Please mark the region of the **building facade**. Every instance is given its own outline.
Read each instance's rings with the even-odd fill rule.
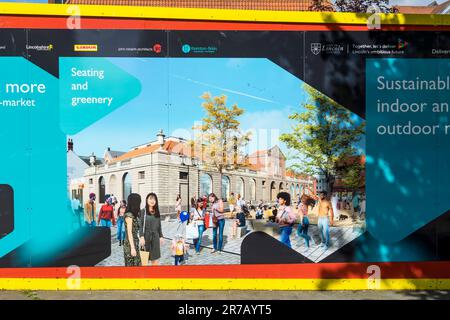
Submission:
[[[96,159],[92,159],[91,164],[85,170],[80,184],[80,178],[74,179],[70,186],[77,189],[83,184],[83,199],[88,199],[89,193],[96,193],[98,202],[104,202],[106,195],[112,194],[119,200],[126,199],[130,193],[137,193],[141,195],[143,205],[147,194],[153,192],[157,194],[161,213],[174,213],[177,194],[181,195],[184,210],[188,209],[188,200],[194,196],[199,197],[213,192],[226,201],[231,193],[240,194],[249,203],[255,203],[261,200],[265,203],[276,201],[276,194],[282,190],[289,192],[294,197],[298,194],[307,186],[315,190],[315,181],[312,177],[294,175],[285,169],[285,158],[280,149],[276,146],[266,151],[258,151],[248,157],[249,165],[239,170],[219,172],[206,166],[190,154],[188,142],[180,138],[171,137],[165,138],[160,131],[157,140],[144,145],[138,146],[125,153],[113,152],[116,157],[106,157],[100,162]]]

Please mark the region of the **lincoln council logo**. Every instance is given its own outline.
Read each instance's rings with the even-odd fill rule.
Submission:
[[[321,51],[322,47],[321,43],[311,43],[311,51],[314,55],[318,55]]]
[[[182,49],[183,53],[187,54],[188,53],[191,51],[191,48],[189,44],[184,44],[182,47]]]

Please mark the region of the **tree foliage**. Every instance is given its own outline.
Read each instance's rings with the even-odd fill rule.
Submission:
[[[364,176],[365,166],[361,162],[359,157],[354,159],[357,160],[344,166],[337,171],[342,180],[343,185],[354,192],[360,189],[365,183]]]
[[[194,141],[192,141],[193,146],[197,154],[201,154],[203,165],[211,169],[215,169],[222,174],[224,170],[235,170],[245,166],[245,158],[242,154],[243,148],[247,145],[250,138],[249,134],[243,133],[240,128],[240,124],[238,117],[244,114],[244,109],[240,108],[235,104],[229,107],[227,105],[227,96],[224,95],[212,97],[210,93],[206,92],[201,97],[204,101],[202,104],[205,114],[201,124],[193,127],[196,132]]]
[[[351,112],[313,88],[305,84],[304,89],[309,97],[308,101],[303,104],[304,111],[292,113],[289,117],[295,123],[292,128],[292,132],[281,135],[280,139],[294,152],[293,157],[296,164],[290,167],[296,171],[312,175],[321,175],[325,177],[329,191],[331,191],[335,180],[337,165],[357,153],[354,145],[363,137],[365,124],[353,118]]]
[[[334,8],[331,2],[327,0],[313,0],[310,5],[309,10],[314,11],[334,11]]]
[[[335,0],[335,5],[338,11],[345,12],[366,13],[371,6],[377,6],[380,10],[380,12],[390,12],[391,10],[389,4],[389,0]]]

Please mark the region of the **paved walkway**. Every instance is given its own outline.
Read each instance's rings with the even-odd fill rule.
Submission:
[[[318,229],[316,225],[311,225],[309,229],[309,234],[314,239],[309,250],[306,249],[303,239],[299,239],[296,235],[296,229],[293,230],[291,237],[292,248],[315,262],[319,262],[363,233],[363,229],[350,223],[342,226],[330,228],[331,246],[326,250],[320,247],[320,237]],[[232,221],[227,219],[224,230],[224,244],[222,253],[211,253],[213,249],[212,236],[212,228],[208,229],[204,232],[202,242],[202,250],[200,255],[196,255],[192,244],[187,254],[186,264],[194,265],[229,264],[240,264],[240,252],[241,244],[245,236],[241,238],[233,238],[230,236],[231,230],[230,228]],[[183,227],[174,219],[168,219],[162,222],[162,229],[165,240],[161,248],[162,256],[160,260],[160,265],[174,265],[174,260],[171,250],[171,242],[175,235],[183,232]],[[123,247],[119,246],[116,239],[117,227],[112,228],[112,255],[96,266],[124,266]],[[249,221],[247,235],[252,232],[252,225]],[[189,239],[186,243],[193,244]]]
[[[218,300],[253,300],[257,301],[282,300],[450,300],[450,291],[275,291],[210,291],[141,291],[137,290],[131,291],[120,291],[0,291],[0,300],[120,300]]]

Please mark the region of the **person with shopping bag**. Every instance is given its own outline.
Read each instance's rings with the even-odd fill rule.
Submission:
[[[223,201],[217,197],[213,192],[209,196],[209,200],[211,204],[211,212],[213,227],[213,244],[214,248],[211,253],[221,252],[223,248],[223,234],[225,225],[224,206]]]
[[[197,238],[198,239],[194,240],[196,254],[200,254],[202,240],[203,234],[205,230],[205,215],[206,217],[205,209],[203,209],[203,201],[202,199],[198,199],[196,205],[192,210],[192,219],[194,227],[197,228]]]
[[[141,266],[142,262],[139,254],[140,250],[139,245],[139,218],[141,198],[139,194],[133,193],[129,195],[125,215],[125,223],[126,233],[125,240],[123,246],[124,254],[125,266]]]

